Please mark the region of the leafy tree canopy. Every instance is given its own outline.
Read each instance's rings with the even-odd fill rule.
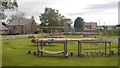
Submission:
[[[12,10],[16,10],[14,9],[18,8],[17,0],[0,0],[0,21],[1,21],[7,17],[7,15],[5,15],[4,11],[7,9]]]
[[[16,6],[17,9],[18,8],[18,4],[17,4],[16,0],[10,1],[12,0],[0,0],[0,4],[1,8],[0,6],[1,11],[5,11],[7,9],[14,10]]]
[[[80,30],[79,31],[84,29],[84,23],[85,23],[83,18],[79,17],[78,16],[74,22],[74,26],[76,30]]]
[[[51,8],[47,8],[46,6],[44,13],[42,13],[39,17],[41,22],[41,26],[65,26],[67,24],[71,25],[71,19],[67,19],[66,17],[61,15],[58,10],[53,9]]]

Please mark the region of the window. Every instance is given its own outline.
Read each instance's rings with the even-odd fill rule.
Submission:
[[[15,29],[15,26],[13,26],[13,29]]]
[[[23,30],[23,25],[21,27]]]

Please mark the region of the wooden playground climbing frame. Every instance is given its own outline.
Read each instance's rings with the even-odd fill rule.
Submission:
[[[44,41],[40,40],[42,41],[37,42],[37,56],[40,57],[38,56],[43,56],[43,52],[41,51],[40,53],[40,49],[43,49],[43,44],[48,42],[49,41]],[[54,41],[51,43],[63,43],[64,47],[64,56],[68,55],[67,54],[67,41]]]
[[[68,53],[67,52],[67,43],[70,41],[77,41],[78,43],[78,56],[81,57],[82,56],[81,52],[82,54],[82,47],[81,43],[104,43],[105,45],[104,44],[105,48],[104,50],[106,53],[107,49],[106,45],[109,44],[109,57],[111,57],[111,42],[109,41],[105,41],[99,40],[95,38],[82,38],[76,39],[78,38],[74,39],[76,38],[63,38],[65,39],[61,38],[41,38],[43,39],[38,39],[37,42],[37,56],[40,57],[38,56],[43,56],[43,52],[39,50],[43,49],[43,47],[44,43],[48,43],[48,39],[54,39],[54,40],[50,42],[55,43],[63,43],[64,47],[64,57],[66,57]]]
[[[112,42],[108,41],[97,40],[93,41],[78,41],[78,56],[81,57],[82,55],[82,51],[81,47],[82,49],[82,44],[80,43],[100,43],[98,44],[103,43],[104,43],[104,47],[105,45],[104,50],[106,54],[107,50],[107,44],[109,44],[109,57],[111,57],[111,43]]]

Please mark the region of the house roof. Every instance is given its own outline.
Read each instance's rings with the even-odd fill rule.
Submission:
[[[8,30],[7,26],[6,28],[0,21],[0,30]]]
[[[24,18],[17,17],[15,18],[9,23],[7,24],[10,25],[26,25],[33,20]]]

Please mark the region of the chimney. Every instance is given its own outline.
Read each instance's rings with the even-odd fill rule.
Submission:
[[[34,20],[34,16],[31,16],[31,19]]]

